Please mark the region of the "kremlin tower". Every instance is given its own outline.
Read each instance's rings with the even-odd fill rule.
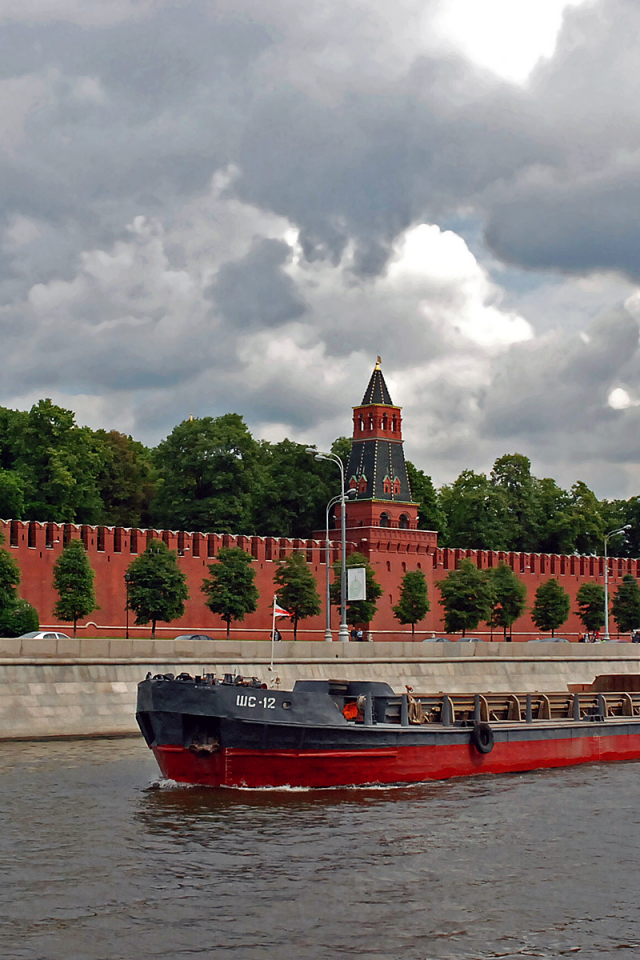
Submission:
[[[416,530],[417,526],[418,503],[413,502],[406,468],[403,448],[401,408],[393,404],[383,376],[379,356],[361,404],[353,409],[353,436],[351,453],[345,476],[346,489],[357,490],[356,498],[347,505],[347,521],[349,527],[374,526]]]

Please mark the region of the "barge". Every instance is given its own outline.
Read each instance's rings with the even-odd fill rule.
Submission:
[[[261,681],[227,674],[220,679],[209,673],[193,677],[186,673],[149,675],[138,687],[137,720],[145,740],[153,752],[164,777],[185,784],[233,788],[326,787],[404,784],[474,775],[524,771],[593,762],[640,759],[640,692],[591,689],[553,693],[415,694],[410,687],[400,695],[384,682],[323,680],[298,680],[291,690],[269,689]]]

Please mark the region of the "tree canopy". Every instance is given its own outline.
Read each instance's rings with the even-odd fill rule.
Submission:
[[[219,550],[216,561],[208,566],[210,577],[204,579],[201,588],[206,598],[206,604],[213,613],[219,615],[227,625],[227,639],[229,638],[231,621],[243,621],[246,614],[256,612],[259,596],[255,581],[255,570],[252,565],[252,556],[238,547],[226,547]]]
[[[428,590],[424,572],[420,570],[406,572],[401,583],[399,602],[392,608],[395,617],[402,625],[411,624],[412,630],[412,638],[415,634],[415,625],[423,620],[430,608],[430,603],[428,599]]]
[[[578,607],[578,616],[587,631],[592,632],[598,631],[603,625],[605,621],[605,605],[604,588],[599,584],[591,582],[581,584],[576,596]]]
[[[555,630],[568,619],[570,608],[570,597],[555,577],[550,579],[538,587],[532,612],[532,619],[535,625],[542,631],[550,631],[553,637]]]
[[[152,637],[155,637],[156,626],[157,622],[170,622],[184,615],[184,604],[188,597],[188,591],[185,574],[180,570],[176,552],[170,551],[164,541],[153,539],[149,543],[144,553],[137,557],[129,566],[127,572],[130,577],[128,588],[129,607],[136,613],[136,624],[143,625],[152,622]]]
[[[451,571],[444,579],[436,582],[441,594],[440,603],[444,609],[444,618],[445,632],[450,633],[461,631],[464,636],[467,629],[475,629],[481,620],[488,620],[491,614],[494,600],[493,586],[487,572],[479,570],[470,559],[462,559],[457,569]]]
[[[320,613],[321,609],[320,600],[316,587],[316,580],[303,554],[299,552],[294,552],[279,562],[274,577],[274,581],[278,588],[276,592],[278,603],[285,609],[292,614],[292,621],[294,632],[294,641],[297,640],[297,630],[298,622]]]
[[[17,589],[21,579],[21,574],[17,563],[6,549],[0,547],[0,636],[7,637],[19,636],[23,633],[38,629],[39,624],[37,611],[18,595]],[[4,536],[0,530],[0,546],[4,541]]]
[[[54,564],[53,585],[59,596],[54,609],[56,616],[63,621],[73,623],[73,635],[76,636],[78,619],[84,617],[97,608],[97,604],[94,588],[95,573],[92,569],[82,541],[75,539],[69,542]]]
[[[306,453],[306,446],[285,438],[275,443],[255,439],[241,416],[234,412],[182,421],[153,449],[115,430],[94,430],[76,423],[74,413],[43,398],[26,412],[0,407],[0,516],[11,519],[122,525],[307,538],[324,526],[324,506],[340,487],[335,464],[318,461]],[[640,494],[627,500],[601,500],[579,479],[566,491],[551,478],[534,476],[529,458],[518,452],[497,457],[488,475],[465,468],[455,480],[437,489],[427,474],[407,460],[407,471],[414,500],[418,502],[419,528],[437,531],[440,546],[553,553],[602,553],[604,531],[629,523],[633,526],[626,539],[614,542],[619,556],[640,556]],[[330,448],[347,464],[351,441],[345,436],[336,439]]]
[[[509,565],[500,562],[499,566],[488,571],[493,593],[493,604],[489,621],[490,626],[502,628],[506,640],[507,629],[511,628],[513,624],[524,612],[526,608],[527,590],[526,586],[518,577]]]
[[[640,628],[640,589],[636,580],[631,574],[626,574],[619,585],[613,599],[612,606],[612,613],[621,633]]]

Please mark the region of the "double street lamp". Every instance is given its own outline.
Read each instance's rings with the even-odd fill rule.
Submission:
[[[129,639],[129,586],[132,579],[132,576],[128,571],[124,576],[126,592],[126,639]]]
[[[332,453],[322,452],[312,448],[307,448],[305,452],[314,456],[316,460],[321,461],[326,460],[334,462],[340,470],[341,482],[341,494],[333,501],[341,503],[341,555],[342,559],[341,570],[341,594],[339,640],[347,643],[349,639],[348,627],[346,621],[347,585],[346,560],[346,513],[345,506],[346,500],[344,466],[340,457]],[[328,625],[325,635],[325,639],[330,639],[330,626]],[[327,510],[327,542],[328,538],[328,505]],[[328,583],[328,562],[327,564],[327,585]]]
[[[610,638],[609,633],[609,615],[608,592],[608,561],[607,550],[608,540],[612,537],[625,533],[631,529],[631,524],[627,524],[622,527],[614,530],[604,535],[604,589],[605,611],[605,625],[604,638],[607,642]]]
[[[330,590],[330,557],[331,541],[329,537],[329,517],[331,508],[341,501],[341,494],[332,498],[328,503],[326,509],[325,540],[325,555],[326,577],[325,593],[326,613],[326,620],[325,641],[331,642],[333,639],[331,629],[331,613]],[[345,497],[350,500],[355,498],[356,494],[356,490],[350,490],[346,492]]]

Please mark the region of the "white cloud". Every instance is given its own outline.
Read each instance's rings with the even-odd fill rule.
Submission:
[[[625,388],[617,387],[610,392],[608,398],[608,403],[611,408],[617,410],[623,410],[632,406],[636,406],[640,405],[640,401],[632,399],[629,393]]]
[[[425,30],[434,31],[438,40],[448,42],[475,63],[514,83],[524,83],[540,59],[551,57],[555,49],[565,10],[569,7],[581,5],[586,0],[443,0],[436,16],[425,24]]]

